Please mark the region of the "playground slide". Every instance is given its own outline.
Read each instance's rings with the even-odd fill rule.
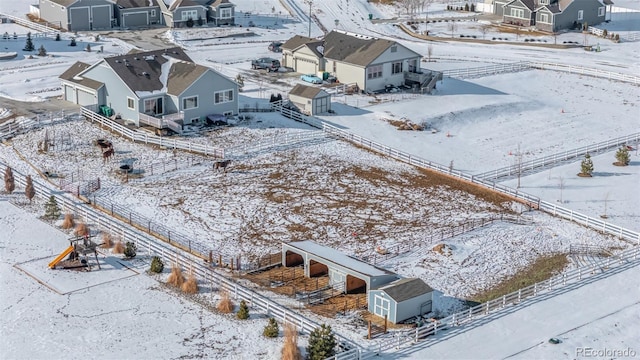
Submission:
[[[65,257],[74,250],[74,246],[70,246],[66,249],[57,257],[51,262],[47,265],[51,268],[54,268],[57,263],[58,263]]]

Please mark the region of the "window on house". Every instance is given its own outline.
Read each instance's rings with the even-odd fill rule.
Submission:
[[[182,105],[183,110],[186,110],[196,108],[198,107],[198,98],[197,96],[193,96],[191,97],[183,98]]]
[[[540,5],[549,5],[549,0],[540,0]]]
[[[392,74],[396,74],[404,72],[403,71],[403,63],[401,60],[400,62],[396,62],[392,63]]]
[[[376,66],[372,66],[368,68],[367,69],[367,78],[369,79],[373,79],[382,77],[382,65],[378,65]]]
[[[181,12],[182,17],[182,21],[186,21],[189,19],[190,19],[194,20],[198,18],[198,14],[197,10],[185,10]]]
[[[543,14],[542,12],[540,15],[539,22],[545,23],[549,23],[549,18],[548,14]]]
[[[579,10],[578,12],[578,16],[577,20],[583,20],[583,10]]]
[[[511,8],[511,17],[521,18],[525,18],[524,15],[524,10],[522,9]]]
[[[215,92],[214,95],[214,104],[218,104],[230,102],[234,101],[233,90],[222,90],[224,91]]]
[[[599,7],[598,10],[598,16],[600,17],[605,16],[605,7]]]
[[[133,98],[127,97],[127,106],[130,110],[131,109],[135,110],[135,100]]]
[[[157,16],[156,15],[156,10],[154,9],[153,8],[150,12],[150,16],[153,17]]]
[[[144,102],[144,113],[147,114],[163,114],[163,109],[162,98],[157,98],[153,99],[145,99]]]
[[[390,52],[394,53],[397,52],[397,46],[393,45],[395,46],[391,46]]]
[[[221,8],[220,11],[220,18],[231,18],[232,16],[232,9],[228,8]]]

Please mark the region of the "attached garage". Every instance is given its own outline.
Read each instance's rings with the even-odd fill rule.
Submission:
[[[398,275],[385,269],[358,260],[336,250],[316,243],[312,241],[282,243],[282,262],[285,267],[303,265],[305,276],[312,277],[329,275],[329,284],[337,288],[343,288],[345,293],[366,293],[369,289],[378,287],[398,279]]]
[[[80,74],[90,66],[87,63],[77,62],[58,77],[60,78],[65,100],[82,106],[95,105],[104,105],[104,101],[105,97],[104,92],[104,84],[94,80],[82,77]]]
[[[384,318],[386,316],[389,321],[393,323],[398,323],[416,316],[420,316],[428,313],[432,311],[433,289],[420,279],[414,278],[403,278],[370,291],[368,295],[368,310],[373,314]]]
[[[113,7],[109,5],[98,5],[96,6],[91,7],[92,18],[91,16],[92,24],[92,30],[105,29],[111,29],[111,20],[113,16]]]
[[[70,31],[78,31],[91,30],[90,21],[90,7],[80,7],[76,8],[70,8],[69,11]]]
[[[145,12],[123,12],[121,16],[121,27],[133,27],[146,26],[150,24],[149,17],[149,13]]]
[[[288,94],[289,101],[294,105],[302,112],[311,115],[315,115],[328,112],[331,110],[331,95],[319,87],[297,84]]]

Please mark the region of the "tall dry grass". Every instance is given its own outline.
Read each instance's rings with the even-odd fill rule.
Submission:
[[[171,273],[167,279],[167,283],[176,287],[181,288],[185,281],[181,268],[176,264],[172,265]]]
[[[124,245],[122,241],[118,240],[119,241],[116,241],[113,247],[113,253],[118,254],[123,254],[124,252]]]
[[[182,292],[189,294],[196,294],[198,291],[197,279],[193,273],[190,273],[187,280],[182,284],[181,288]]]
[[[74,218],[72,213],[66,213],[64,217],[64,220],[61,226],[63,230],[64,229],[70,229],[74,227],[75,225],[75,223]]]
[[[296,328],[290,323],[286,323],[284,326],[284,344],[282,350],[282,360],[301,360],[302,356],[300,351],[298,347],[298,332]]]
[[[88,226],[84,223],[81,222],[77,224],[75,230],[74,229],[74,234],[78,236],[83,236],[88,235],[90,234],[90,230]]]
[[[102,238],[102,243],[101,247],[106,249],[111,248],[114,244],[111,234],[107,233],[103,233]]]
[[[227,291],[222,291],[221,294],[221,298],[217,305],[217,309],[222,313],[226,313],[225,314],[233,312],[234,306],[231,300]]]

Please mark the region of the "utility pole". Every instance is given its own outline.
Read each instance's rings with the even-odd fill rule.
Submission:
[[[311,19],[312,3],[314,2],[310,1],[309,2],[309,17],[308,32],[308,36],[310,39],[311,35]]]

